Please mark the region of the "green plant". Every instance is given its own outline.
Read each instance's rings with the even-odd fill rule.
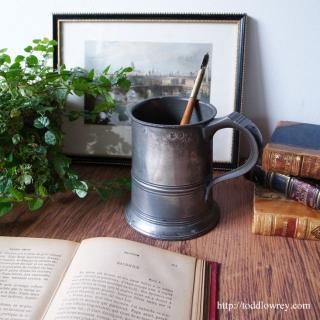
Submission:
[[[56,41],[45,38],[36,40],[24,49],[25,53],[12,58],[7,54],[7,49],[0,50],[0,216],[9,212],[17,202],[26,202],[30,210],[40,209],[47,197],[57,192],[70,190],[80,197],[85,197],[89,189],[97,191],[105,198],[107,190],[102,186],[95,186],[81,179],[70,167],[71,160],[62,153],[63,133],[61,129],[62,116],[67,116],[71,120],[81,117],[95,117],[99,112],[112,110],[116,104],[111,94],[115,90],[127,91],[131,85],[126,75],[132,68],[122,68],[111,74],[109,65],[100,75],[93,70],[87,70],[80,68],[67,69],[64,64],[55,69],[51,66],[52,54],[56,45]],[[99,102],[91,113],[69,111],[66,102],[70,94],[81,96],[86,94],[95,97],[99,97]]]

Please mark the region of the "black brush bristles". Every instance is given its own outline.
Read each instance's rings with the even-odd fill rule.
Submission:
[[[205,68],[207,66],[209,59],[209,55],[207,52],[204,56],[201,66],[201,68]]]

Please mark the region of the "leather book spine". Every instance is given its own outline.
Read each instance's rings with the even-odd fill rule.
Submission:
[[[262,161],[262,166],[263,170],[268,171],[272,171],[289,175],[295,176],[306,177],[316,179],[320,179],[320,156],[311,155],[300,153],[293,152],[285,149],[281,150],[280,147],[276,148],[271,146],[267,144],[263,150]]]
[[[290,199],[296,200],[297,201],[305,205],[315,209],[320,209],[320,189],[318,186],[312,185],[308,183],[295,178],[291,177],[288,182],[285,194]]]
[[[266,172],[262,170],[258,165],[250,173],[249,179],[258,183],[263,186],[268,188],[273,189],[282,193],[288,198],[299,202],[309,207],[316,209],[320,209],[320,186],[310,182],[302,180],[297,178],[274,172]]]
[[[320,179],[320,159],[319,157],[311,156],[304,155],[302,159],[301,167],[300,172],[300,176],[304,177],[308,177],[316,179]]]
[[[262,166],[263,170],[268,171],[272,171],[295,176],[299,176],[301,164],[302,160],[301,157],[289,152],[278,150],[273,149],[268,147],[268,145],[263,149],[262,162]]]
[[[266,213],[267,214],[255,214],[253,219],[252,232],[255,234],[273,236],[280,236],[289,237],[308,240],[320,240],[320,219],[314,219],[306,217],[293,217],[291,216],[270,214]]]

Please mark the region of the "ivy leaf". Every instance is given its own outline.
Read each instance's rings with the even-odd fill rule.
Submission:
[[[99,77],[99,79],[105,86],[109,87],[111,86],[111,82],[106,76],[102,75]]]
[[[101,102],[97,104],[96,104],[94,108],[94,112],[96,113],[105,112],[109,111],[112,107],[112,105],[111,105],[107,102]]]
[[[30,185],[32,183],[33,179],[31,175],[24,175],[23,178],[23,183],[26,185]]]
[[[4,216],[6,214],[12,210],[13,206],[14,205],[10,202],[3,202],[5,203],[0,203],[0,217]]]
[[[17,174],[17,167],[15,166],[11,166],[13,167],[7,168],[9,176],[11,176],[11,177]],[[15,159],[12,160],[15,161]]]
[[[131,84],[130,80],[129,80],[125,78],[120,78],[117,83],[121,90],[128,91],[131,85]]]
[[[14,199],[18,201],[22,201],[24,198],[24,193],[14,188],[11,188],[10,190],[10,194],[12,195]]]
[[[28,201],[28,208],[32,211],[38,210],[39,209],[43,206],[44,202],[44,200],[40,198],[35,198],[33,199]]]
[[[17,68],[11,69],[11,66],[10,69],[5,73],[7,73],[6,76],[7,80],[15,82],[17,77],[20,77],[21,75],[21,68]]]
[[[88,73],[87,77],[89,80],[93,80],[95,72],[94,68],[93,70],[92,68]]]
[[[12,136],[12,142],[15,146],[16,145],[20,142],[22,141],[22,136],[18,134],[16,134]]]
[[[0,194],[4,194],[8,192],[8,191],[12,186],[12,179],[7,178],[3,177],[0,177]]]
[[[0,203],[7,203],[12,201],[12,197],[0,197]]]
[[[78,195],[79,198],[84,198],[87,194],[88,190],[88,186],[86,182],[78,180],[77,176],[73,177],[71,176],[72,177],[66,180],[65,181],[65,185],[66,189],[70,190]]]
[[[109,65],[103,70],[103,74],[108,74],[109,71],[111,67],[111,65]]]
[[[12,72],[15,72],[13,73],[18,75],[20,73],[21,75],[21,66],[19,62],[16,62],[12,64],[9,69],[11,70],[7,72],[10,72],[10,75],[12,75]]]
[[[15,62],[15,63],[19,63],[23,61],[25,58],[23,55],[18,55],[17,57],[16,55]]]
[[[34,66],[38,64],[38,58],[36,56],[32,55],[31,55],[27,57],[26,60],[27,65],[30,67]]]
[[[57,139],[55,135],[52,131],[48,130],[45,134],[44,136],[45,140],[46,143],[50,145],[55,145],[57,141]]]
[[[72,73],[68,70],[67,70],[60,68],[60,74],[63,80],[65,81],[69,80],[70,76],[71,78]]]
[[[74,79],[72,83],[75,94],[80,96],[84,94],[84,90],[85,92],[88,88],[88,83],[85,79],[81,77],[82,78],[78,78]]]
[[[133,67],[124,67],[123,69],[122,67],[121,73],[129,73],[133,71]]]
[[[0,65],[4,64],[5,63],[10,63],[11,61],[11,59],[9,55],[5,54],[1,54],[0,57]]]
[[[32,46],[28,45],[30,46],[26,46],[28,47],[24,48],[24,51],[29,53],[30,52],[32,51]]]
[[[46,46],[39,44],[35,46],[34,49],[36,51],[46,51]]]
[[[2,54],[1,57],[2,58],[4,62],[10,63],[11,61],[11,57],[10,56],[6,54]]]
[[[47,147],[43,146],[38,146],[38,147],[35,151],[36,153],[42,155],[46,155],[47,153]]]
[[[70,159],[63,155],[59,155],[59,156],[54,157],[53,162],[54,167],[56,172],[57,172],[60,177],[64,177],[66,174],[66,169],[68,169],[70,165],[71,161]]]
[[[78,196],[79,198],[83,198],[87,195],[88,191],[88,186],[86,182],[84,181],[78,181],[81,182],[77,184],[76,188],[73,189],[73,193],[74,191]]]
[[[14,156],[12,152],[7,156],[6,160],[10,163],[11,161],[11,163],[14,162]]]
[[[10,112],[10,117],[12,118],[19,117],[21,115],[21,111],[19,109],[15,108],[13,108]]]
[[[46,188],[41,184],[36,184],[36,191],[38,195],[42,197],[46,197],[48,194],[48,192]]]
[[[45,77],[48,81],[54,81],[58,79],[59,79],[60,76],[59,73],[55,72],[48,72],[44,75]]]
[[[114,99],[109,95],[105,95],[107,96],[104,96],[104,101],[101,102],[96,104],[93,111],[98,113],[101,112],[108,111],[114,107],[115,103]]]
[[[55,40],[49,40],[48,44],[52,46],[57,46],[58,44],[59,43]]]
[[[67,89],[63,88],[57,88],[54,94],[57,100],[62,104],[64,104],[66,100],[67,96],[69,93]]]
[[[48,117],[44,116],[40,116],[42,117],[39,117],[35,119],[33,124],[35,125],[33,126],[39,129],[45,128],[49,126],[50,125],[50,121]]]

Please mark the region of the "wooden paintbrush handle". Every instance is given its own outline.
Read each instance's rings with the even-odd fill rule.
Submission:
[[[196,98],[192,97],[190,97],[188,101],[188,103],[186,107],[180,123],[180,125],[184,125],[189,124],[193,109],[194,106],[196,101]]]

